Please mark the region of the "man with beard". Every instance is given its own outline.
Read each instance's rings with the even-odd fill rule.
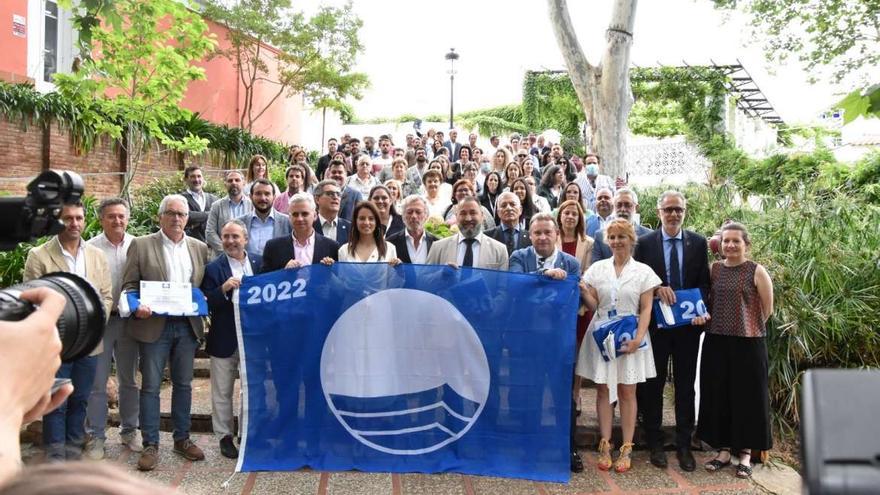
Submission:
[[[211,259],[222,254],[223,250],[219,231],[223,224],[228,220],[242,216],[253,212],[253,205],[250,200],[242,194],[244,183],[244,177],[240,171],[233,170],[226,173],[225,183],[228,196],[213,203],[209,214],[206,232],[207,243],[211,250]]]
[[[290,235],[291,230],[288,216],[273,209],[274,197],[274,189],[272,183],[262,178],[254,181],[251,190],[251,200],[254,209],[251,213],[238,217],[237,220],[241,221],[246,227],[246,252],[252,258],[261,257],[266,243],[271,239]]]
[[[485,235],[482,231],[483,214],[479,199],[473,196],[465,196],[456,206],[456,222],[459,227],[459,234],[434,242],[430,249],[426,262],[428,264],[445,264],[456,267],[470,267],[503,270],[508,269],[508,255],[505,245]]]
[[[275,197],[273,204],[274,209],[281,213],[287,213],[289,206],[289,198],[295,194],[306,189],[305,182],[307,176],[305,166],[300,164],[288,166],[285,173],[286,182],[288,187]]]
[[[360,192],[353,188],[346,186],[346,180],[347,176],[344,164],[341,161],[333,160],[330,165],[327,172],[328,178],[335,181],[341,190],[339,217],[349,220],[358,201],[362,201],[363,197]]]
[[[521,203],[519,198],[515,193],[507,191],[498,196],[496,203],[497,205],[496,210],[501,222],[499,226],[486,231],[486,235],[504,244],[509,256],[516,250],[524,248],[531,245],[529,233],[520,228],[520,218],[522,211]]]
[[[611,221],[613,213],[613,192],[607,188],[601,188],[596,193],[595,201],[596,215],[590,216],[586,221],[586,232],[589,237],[595,238],[599,231],[604,229],[605,225]],[[586,209],[586,200],[584,196],[582,206]]]
[[[415,165],[407,170],[407,180],[418,186],[422,186],[422,178],[424,174],[428,170],[429,163],[426,150],[422,147],[415,149]]]
[[[638,197],[635,192],[627,188],[620,188],[614,196],[614,218],[620,218],[628,220],[634,227],[637,237],[640,237],[653,231],[637,224],[635,220],[638,208]],[[593,263],[600,260],[611,258],[612,254],[610,247],[604,241],[604,230],[598,230],[594,238],[594,242],[592,258]]]
[[[182,194],[187,200],[190,211],[190,215],[185,230],[186,235],[205,242],[205,231],[210,209],[217,198],[216,196],[203,190],[204,182],[204,177],[201,168],[197,165],[187,166],[184,172],[184,180],[186,184],[186,189]]]

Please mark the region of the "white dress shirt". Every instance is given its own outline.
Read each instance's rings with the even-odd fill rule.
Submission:
[[[84,253],[83,242],[80,238],[77,250],[75,254],[68,252],[60,242],[60,241],[56,236],[56,240],[60,245],[62,254],[67,264],[69,271],[81,277],[86,278],[86,269]]]
[[[110,271],[112,286],[112,293],[114,302],[113,309],[116,310],[121,291],[121,281],[124,267],[127,257],[127,252],[134,237],[127,233],[124,234],[123,241],[118,245],[113,244],[103,232],[97,236],[89,240],[87,243],[101,249],[108,263]]]
[[[408,253],[413,264],[425,264],[428,253],[427,238],[427,234],[423,231],[418,248],[415,247],[414,239],[411,235],[407,228],[405,229],[405,236]]]
[[[321,226],[323,236],[331,239],[335,241],[337,240],[338,224],[338,217],[331,220],[329,220],[318,214],[319,222]]]
[[[245,276],[252,276],[253,274],[251,264],[245,251],[243,260],[239,261],[227,255],[226,256],[232,272],[232,276],[240,280]]]
[[[198,192],[188,189],[188,191],[193,198],[199,206],[199,210],[203,212],[205,211],[205,206],[206,200],[204,192]]]
[[[166,236],[164,232],[160,230],[164,258],[166,265],[169,282],[187,283],[191,283],[193,269],[192,262],[187,246],[185,234],[177,244]]]

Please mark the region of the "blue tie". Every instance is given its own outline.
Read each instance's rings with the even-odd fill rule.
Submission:
[[[669,277],[670,278],[669,283],[673,290],[678,290],[682,288],[682,284],[680,268],[678,255],[677,242],[680,240],[677,238],[669,238],[670,246]]]

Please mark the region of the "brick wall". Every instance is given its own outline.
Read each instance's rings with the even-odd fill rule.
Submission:
[[[122,163],[119,146],[109,138],[103,138],[87,153],[77,153],[66,130],[54,124],[48,128],[48,167],[57,170],[70,170],[78,173],[84,178],[86,194],[100,198],[117,195],[121,190],[124,167]],[[13,195],[23,195],[28,182],[43,170],[44,154],[44,132],[41,126],[30,124],[26,127],[17,122],[11,122],[0,116],[0,191],[5,191]],[[135,170],[134,187],[147,183],[154,178],[182,171],[185,163],[199,163],[209,169],[222,169],[218,163],[211,163],[210,153],[205,157],[192,158],[187,156],[182,159],[177,152],[155,145],[145,151]],[[223,171],[215,170],[205,174],[213,177],[219,176]]]

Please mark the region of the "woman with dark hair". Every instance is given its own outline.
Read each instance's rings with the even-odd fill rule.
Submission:
[[[455,206],[466,197],[477,197],[474,187],[467,179],[460,179],[453,187],[452,202],[444,212],[444,219],[448,225],[455,225],[456,221]],[[488,230],[495,227],[495,222],[490,212],[485,207],[481,206],[483,217],[483,231]]]
[[[555,164],[559,166],[563,170],[566,183],[571,182],[575,180],[577,176],[577,169],[573,163],[568,159],[564,157],[556,158]]]
[[[498,219],[496,213],[496,203],[497,197],[502,193],[503,185],[500,173],[496,171],[493,171],[488,173],[484,181],[483,191],[480,197],[480,201],[483,207],[487,209],[497,224]]]
[[[535,169],[533,161],[530,159],[525,161],[521,164],[523,177],[531,176],[535,178],[536,180],[540,181],[541,177],[540,172],[536,169]]]
[[[435,161],[430,164],[428,169],[425,173],[422,180],[424,188],[424,192],[423,196],[428,204],[428,213],[429,217],[442,217],[447,207],[451,201],[451,190],[448,195],[441,185],[451,187],[442,182],[442,165],[440,161]]]
[[[515,179],[510,188],[510,191],[516,194],[519,198],[521,203],[522,211],[520,225],[521,223],[521,229],[528,230],[532,216],[538,211],[532,199],[532,194],[530,188],[524,179]]]
[[[563,192],[565,185],[565,178],[564,171],[557,165],[551,165],[545,169],[540,185],[537,190],[538,194],[546,199],[551,209],[554,209],[560,202],[560,198]]]
[[[470,162],[462,166],[462,179],[467,180],[473,185],[478,195],[482,192],[482,186],[481,182],[478,178],[479,174],[478,164],[474,162]]]
[[[339,261],[344,262],[387,262],[393,266],[399,264],[395,246],[385,241],[382,235],[379,220],[379,212],[375,205],[368,201],[361,201],[355,206],[352,217],[352,226],[348,243],[343,244],[339,249],[338,253]],[[326,265],[332,265],[334,260],[326,256],[321,262]]]
[[[379,225],[382,235],[386,238],[398,232],[402,231],[405,227],[402,217],[396,212],[391,193],[387,187],[383,185],[377,185],[372,188],[369,193],[368,200],[377,208]]]
[[[246,175],[247,184],[244,186],[243,193],[246,197],[250,197],[250,191],[255,181],[260,178],[268,180],[272,182],[269,176],[268,161],[265,156],[257,154],[258,155],[253,155],[248,164]],[[272,183],[275,197],[281,192],[276,185]]]
[[[752,450],[765,451],[773,447],[769,413],[768,371],[769,366],[766,338],[766,323],[773,311],[773,283],[766,269],[761,265],[749,259],[750,239],[746,228],[739,223],[731,222],[721,227],[721,249],[725,258],[711,265],[711,286],[708,309],[711,316],[703,345],[700,375],[700,403],[697,436],[711,446],[720,449],[716,457],[704,465],[707,471],[717,471],[731,464],[732,453],[739,457],[735,475],[740,478],[749,478],[753,472],[750,463]]]
[[[560,198],[560,207],[562,202],[569,201],[575,201],[583,207],[583,195],[579,185],[574,182],[569,182],[565,187],[562,194]],[[559,212],[557,208],[556,212]]]

